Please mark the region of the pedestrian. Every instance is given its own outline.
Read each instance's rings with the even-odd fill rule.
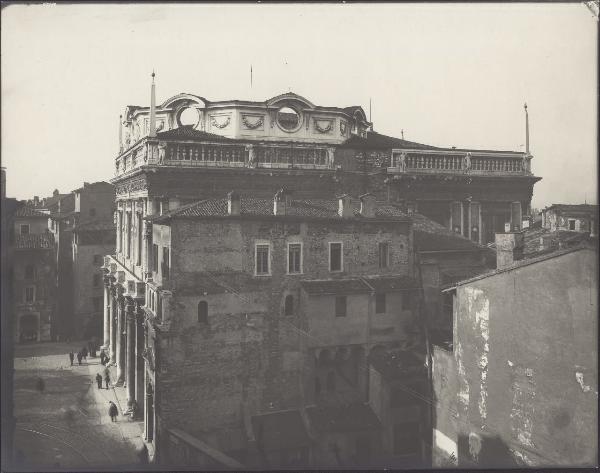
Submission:
[[[111,401],[109,401],[109,410],[108,412],[112,422],[117,422],[117,418],[118,412],[117,406]]]
[[[37,390],[41,393],[43,393],[45,388],[45,384],[44,380],[40,377],[38,377],[36,382],[36,386]]]
[[[95,378],[97,383],[98,389],[102,389],[102,377],[100,373],[97,373]]]
[[[149,463],[149,456],[147,447],[145,443],[144,443],[141,449],[138,453],[138,455],[141,464],[146,465]]]
[[[74,356],[74,355],[73,351],[70,351],[69,353],[70,365],[73,366]]]
[[[87,361],[88,351],[87,347],[84,346],[81,351],[83,359]]]
[[[80,353],[79,351],[77,354],[77,360],[79,365],[81,365],[82,355],[81,351]]]
[[[110,379],[110,375],[107,368],[105,373],[105,377],[104,377],[106,389],[108,390],[109,389]]]

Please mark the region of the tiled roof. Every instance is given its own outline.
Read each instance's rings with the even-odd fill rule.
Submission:
[[[44,234],[39,234],[17,235],[15,239],[15,249],[49,249],[53,247],[54,243],[54,236],[50,233],[42,233]]]
[[[26,217],[30,218],[31,217],[47,218],[50,216],[47,214],[37,210],[33,207],[29,205],[24,205],[18,209],[15,213],[15,217]]]
[[[286,215],[311,218],[330,218],[341,219],[338,213],[338,200],[305,199],[303,200],[292,200],[286,210]],[[186,205],[157,217],[151,219],[155,221],[159,221],[174,217],[196,217],[227,216],[227,199],[210,199]],[[249,197],[241,197],[241,215],[268,216],[273,216],[273,199]],[[377,203],[375,218],[396,219],[408,219],[407,215],[398,207],[393,205]],[[354,216],[358,218],[365,218],[360,215],[360,201],[353,199]]]
[[[459,281],[474,277],[478,275],[488,271],[490,269],[485,267],[479,266],[467,266],[463,267],[457,267],[444,269],[440,271],[441,281],[441,286],[445,286]]]
[[[367,293],[371,292],[371,288],[363,281],[359,278],[352,278],[350,279],[339,279],[317,280],[305,280],[301,282],[301,285],[308,294],[315,295],[338,294],[346,294]]]
[[[588,213],[591,212],[598,213],[599,207],[598,205],[586,204],[552,204],[552,205],[543,210],[556,210],[564,212],[584,212]]]
[[[412,214],[415,244],[417,251],[472,251],[484,249],[481,245],[451,231],[445,227],[430,219],[418,213]]]
[[[391,276],[366,276],[362,279],[370,286],[373,287],[376,292],[386,293],[403,291],[407,289],[415,289],[419,287],[417,281],[407,276],[389,275]]]
[[[300,413],[298,410],[290,410],[259,415],[251,417],[251,422],[254,434],[257,444],[267,451],[274,451],[309,446],[310,440]]]
[[[312,406],[307,408],[306,412],[312,428],[319,432],[351,432],[381,429],[381,424],[376,415],[368,404],[358,403],[355,403],[343,406]]]
[[[368,132],[366,139],[355,135],[351,137],[340,146],[341,148],[364,149],[384,149],[401,148],[424,149],[430,149],[435,150],[440,148],[432,146],[408,141],[401,139],[380,134],[376,132]]]
[[[157,133],[157,138],[163,140],[180,140],[203,141],[235,142],[235,140],[215,134],[194,129],[193,126],[188,125]]]

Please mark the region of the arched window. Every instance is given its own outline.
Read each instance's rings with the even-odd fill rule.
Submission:
[[[200,301],[198,305],[198,321],[199,323],[208,324],[208,305],[206,301]]]
[[[335,373],[332,371],[330,371],[327,376],[327,390],[331,392],[335,391]]]
[[[285,308],[284,313],[286,316],[293,315],[294,313],[294,299],[292,295],[287,295],[285,298]]]

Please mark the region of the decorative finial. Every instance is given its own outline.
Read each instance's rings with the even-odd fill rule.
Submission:
[[[525,101],[524,105],[524,109],[527,110],[527,104]]]

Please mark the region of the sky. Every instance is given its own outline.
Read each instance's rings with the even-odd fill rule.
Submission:
[[[7,196],[21,198],[50,195],[55,188],[67,193],[87,182],[112,179],[118,146],[119,116],[128,104],[149,106],[151,71],[156,71],[157,103],[184,91],[215,100],[236,99],[263,100],[291,90],[320,106],[362,106],[368,114],[370,99],[374,131],[407,139],[436,146],[524,151],[525,135],[524,101],[528,104],[533,173],[544,178],[535,185],[532,206],[540,208],[553,203],[597,203],[597,18],[582,3],[522,4],[385,4],[226,4],[107,4],[11,5],[1,10],[2,166],[7,168]],[[250,87],[250,65],[254,82]]]

